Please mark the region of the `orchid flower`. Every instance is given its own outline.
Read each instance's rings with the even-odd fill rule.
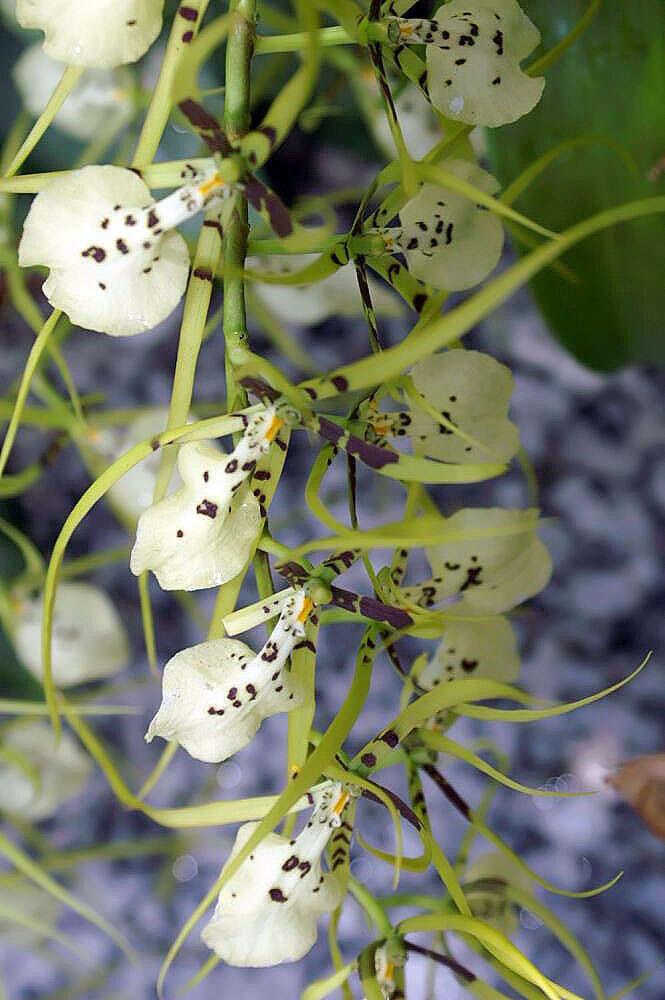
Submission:
[[[316,941],[318,917],[334,909],[341,901],[342,891],[335,875],[321,870],[321,857],[332,833],[341,823],[340,816],[349,796],[338,783],[311,793],[315,806],[305,827],[298,836],[291,840],[271,832],[257,845],[222,889],[212,918],[203,930],[202,938],[206,945],[231,966],[262,967],[300,960],[312,947]],[[257,827],[258,823],[248,823],[239,828],[229,861],[237,855]]]
[[[261,527],[263,494],[252,495],[246,482],[255,469],[258,459],[268,451],[284,421],[272,406],[251,416],[241,440],[231,454],[224,454],[207,442],[192,442],[181,446],[178,455],[178,470],[184,484],[181,489],[146,509],[138,521],[136,539],[130,558],[130,569],[136,575],[151,569],[164,590],[194,590],[220,585],[237,575],[250,557],[253,544]]]
[[[255,282],[252,289],[259,300],[282,321],[302,326],[311,326],[322,322],[332,316],[355,316],[361,314],[362,306],[353,265],[348,264],[339,268],[331,275],[313,284],[300,286]],[[273,274],[290,274],[305,267],[312,259],[311,255],[295,254],[264,258],[248,258],[248,266]],[[370,289],[376,314],[395,317],[403,314],[398,300],[386,287],[370,281]]]
[[[86,71],[70,94],[54,120],[54,124],[64,132],[80,140],[90,141],[108,120],[109,116],[127,114],[132,108],[126,71],[106,69],[91,69]],[[12,70],[12,76],[26,109],[37,118],[46,106],[62,75],[63,66],[47,56],[39,43],[25,48]]]
[[[90,448],[94,456],[110,463],[141,442],[162,432],[167,425],[168,407],[150,407],[124,426],[91,426],[84,445]],[[161,458],[159,451],[152,451],[149,455],[123,475],[108,491],[108,498],[122,513],[136,520],[152,502]],[[174,469],[173,480],[180,486],[180,478]]]
[[[415,84],[407,83],[394,98],[393,102],[406,147],[414,159],[421,160],[429,151],[435,143],[443,137],[443,130],[432,112],[431,107],[420,90]],[[369,124],[374,138],[379,148],[390,158],[394,158],[397,154],[394,142],[375,75],[371,68],[359,74],[356,81],[367,98]]]
[[[473,915],[494,927],[506,936],[513,934],[519,927],[514,904],[505,896],[503,889],[507,885],[512,885],[524,891],[530,891],[531,881],[522,868],[503,854],[489,852],[477,857],[466,870],[464,880],[464,891]]]
[[[58,741],[49,722],[41,719],[25,719],[11,724],[3,730],[0,752],[0,809],[30,821],[40,821],[54,814],[62,804],[81,791],[91,772],[91,762],[79,745],[68,732],[62,732]]]
[[[190,259],[185,241],[173,228],[200,211],[212,198],[221,194],[225,186],[215,171],[204,176],[194,173],[193,180],[155,204],[146,184],[131,170],[108,165],[82,167],[50,182],[34,199],[25,221],[19,252],[20,266],[44,265],[51,270],[42,290],[53,307],[64,311],[75,325],[116,336],[129,336],[150,329],[169,316],[185,291]]]
[[[52,641],[52,674],[54,682],[61,687],[67,687],[114,675],[127,666],[129,659],[128,637],[123,623],[114,605],[102,590],[88,583],[63,581],[57,587],[53,616]],[[41,636],[43,605],[43,594],[14,594],[13,605],[15,613],[13,639],[18,656],[26,668],[41,682],[42,676]]]
[[[44,51],[52,58],[71,65],[104,68],[135,62],[146,52],[161,31],[164,0],[103,0],[92,3],[87,0],[16,0],[16,17],[21,27],[38,29],[44,32]]]
[[[533,510],[510,510],[497,508],[462,508],[452,515],[447,522],[452,533],[469,534],[467,538],[443,542],[425,550],[434,576],[431,580],[416,588],[402,588],[399,593],[407,601],[415,601],[424,607],[430,607],[446,598],[461,596],[464,604],[454,604],[454,611],[463,613],[465,607],[478,614],[496,615],[511,609],[543,589],[551,577],[552,565],[548,550],[537,536],[537,512]]]
[[[520,661],[514,631],[509,621],[503,616],[490,617],[470,615],[468,619],[452,620],[446,622],[444,634],[432,658],[418,674],[418,682],[423,688],[430,689],[441,683],[472,677],[481,677],[508,683],[518,679],[520,671]],[[463,603],[454,606],[457,614],[462,609],[468,612]]]
[[[264,718],[299,707],[305,698],[302,684],[284,667],[292,651],[305,637],[304,624],[314,604],[300,588],[286,602],[271,636],[257,655],[243,642],[228,638],[211,640],[178,652],[165,666],[163,677],[163,700],[145,735],[148,743],[156,736],[179,743],[194,758],[211,763],[225,760],[248,744],[257,732]],[[276,607],[280,598],[273,598]]]
[[[540,33],[514,0],[452,0],[437,10],[432,20],[399,18],[395,20],[398,28],[399,44],[426,44],[427,88],[433,106],[448,118],[469,124],[495,127],[515,121],[532,110],[541,98],[545,78],[528,76],[519,65],[540,43]]]
[[[507,416],[514,382],[509,369],[484,353],[471,350],[453,349],[430,357],[414,366],[410,374],[415,388],[444,419],[444,423],[437,423],[434,418],[415,404],[410,411],[390,412],[376,410],[367,417],[368,421],[379,436],[410,437],[416,452],[439,460],[459,464],[510,460],[519,450],[519,431]]]
[[[409,270],[416,278],[434,287],[454,291],[470,288],[482,281],[498,265],[504,241],[503,225],[498,217],[459,193],[427,182],[399,212],[399,226],[380,231],[389,251],[403,253]],[[493,194],[500,188],[495,178],[470,161],[450,158],[443,165],[448,172],[488,194]]]

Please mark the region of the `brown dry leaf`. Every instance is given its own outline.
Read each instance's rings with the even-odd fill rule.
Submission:
[[[613,776],[605,779],[617,792],[640,816],[654,835],[665,840],[665,752],[640,757],[624,762]]]

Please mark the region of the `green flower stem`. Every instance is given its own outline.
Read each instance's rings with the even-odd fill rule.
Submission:
[[[255,54],[260,54],[284,52],[294,52],[306,49],[309,43],[309,32],[297,32],[291,34],[264,36],[258,36],[255,47]],[[319,29],[317,34],[319,46],[324,47],[352,44],[356,44],[354,40],[342,26],[334,26]]]
[[[224,125],[229,140],[234,143],[248,132],[250,121],[250,70],[255,38],[256,0],[232,0],[230,7],[232,21],[227,41],[226,58]],[[225,369],[228,412],[247,403],[246,394],[237,385],[234,375],[233,350],[239,347],[249,347],[244,294],[244,278],[224,276],[223,328],[225,341]],[[247,250],[248,226],[248,212],[246,199],[238,192],[234,192],[231,197],[229,212],[225,218],[224,237],[224,263],[232,268],[243,269]]]
[[[197,12],[198,16],[197,21],[185,20],[176,12],[156,87],[141,132],[132,163],[133,167],[143,168],[153,160],[159,146],[172,106],[172,92],[180,61],[192,38],[192,34],[196,34],[210,0],[188,0],[188,8]]]
[[[395,933],[389,918],[380,901],[374,896],[351,874],[349,877],[349,888],[352,894],[370,919],[375,925],[382,937],[390,937]]]
[[[67,66],[64,71],[48,103],[35,123],[5,172],[5,177],[10,178],[16,173],[40,140],[54,119],[66,99],[78,83],[84,71],[83,67]]]
[[[34,342],[28,357],[17,396],[16,402],[0,453],[0,477],[4,470],[20,424],[22,410],[27,397],[32,379],[42,354],[46,347],[49,339],[61,315],[60,311],[54,311],[45,323]]]

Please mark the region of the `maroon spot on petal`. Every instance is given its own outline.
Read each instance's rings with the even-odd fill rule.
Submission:
[[[361,762],[367,767],[373,767],[376,763],[376,757],[373,753],[369,752],[361,755]]]
[[[287,897],[283,893],[281,889],[277,888],[271,888],[269,891],[269,896],[271,900],[277,902],[282,903],[287,901]]]
[[[189,21],[193,22],[197,20],[198,16],[197,10],[191,7],[185,6],[181,6],[179,9],[180,16]]]
[[[388,730],[379,737],[380,740],[386,743],[389,747],[394,748],[399,742],[399,738],[397,734],[392,730]]]
[[[215,519],[217,513],[218,505],[204,498],[196,507],[196,512],[202,515]]]
[[[96,262],[100,263],[104,261],[106,257],[106,253],[103,248],[93,245],[84,250],[81,255],[85,258],[90,257]]]
[[[286,871],[290,871],[297,867],[299,860],[297,856],[293,855],[292,854],[282,866],[282,870]]]

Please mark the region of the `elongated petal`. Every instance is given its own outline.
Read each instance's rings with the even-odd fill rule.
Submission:
[[[106,68],[134,62],[144,54],[160,32],[164,0],[95,0],[94,4],[86,0],[16,0],[16,18],[23,27],[39,29],[45,33],[44,50],[51,58],[73,65]]]
[[[415,277],[436,288],[443,288],[452,291],[470,288],[482,281],[496,266],[500,258],[504,236],[501,219],[457,192],[429,183],[423,185],[417,195],[404,206],[399,215],[403,232],[398,243],[406,256],[409,270]],[[498,184],[492,176],[469,161],[452,159],[444,162],[445,170],[489,194],[497,192]]]
[[[66,687],[112,676],[126,667],[129,659],[128,639],[124,625],[115,607],[103,591],[88,583],[63,581],[57,588],[53,619],[52,642],[52,675],[57,686]],[[42,679],[41,637],[43,598],[41,594],[23,597],[18,601],[14,635],[14,641],[20,660],[38,680]]]
[[[413,440],[416,452],[445,461],[459,463],[511,460],[519,448],[519,433],[517,428],[508,418],[507,413],[514,382],[509,369],[486,354],[469,350],[452,350],[433,356],[415,366],[411,373],[415,388],[452,423],[486,447],[478,447],[441,425],[429,433]]]
[[[81,791],[91,772],[91,762],[68,732],[62,732],[57,742],[50,722],[40,719],[28,719],[12,724],[3,731],[2,745],[9,753],[0,758],[0,808],[32,821],[38,821],[53,815],[63,803]]]
[[[436,11],[437,38],[426,49],[428,88],[433,105],[448,118],[469,124],[496,127],[516,120],[531,111],[541,98],[545,79],[530,77],[522,71],[519,64],[536,46],[540,39],[539,32],[514,0],[453,0]]]
[[[514,631],[507,619],[503,617],[479,618],[475,620],[453,620],[448,623],[442,639],[432,659],[418,676],[422,687],[431,688],[440,683],[472,677],[484,677],[509,683],[518,679],[520,671],[520,661]],[[461,614],[466,610],[464,601],[455,606],[455,611]]]
[[[146,211],[153,202],[149,189],[132,171],[114,166],[88,166],[51,181],[35,198],[27,215],[19,248],[20,266],[42,265],[50,268],[50,274],[43,287],[44,293],[54,308],[62,309],[73,322],[85,328],[118,336],[129,336],[154,327],[173,311],[185,289],[189,267],[189,257],[185,241],[177,232],[161,230]]]

